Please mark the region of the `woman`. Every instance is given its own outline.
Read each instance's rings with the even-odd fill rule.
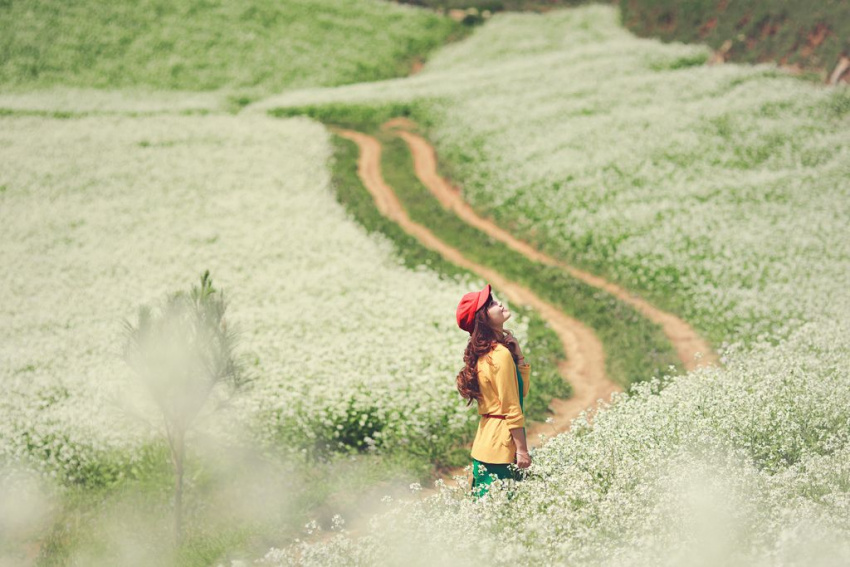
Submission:
[[[469,406],[474,399],[478,402],[479,424],[471,452],[473,463],[472,491],[477,498],[486,494],[491,483],[497,478],[521,479],[518,469],[527,469],[532,462],[528,452],[524,424],[523,401],[529,390],[530,365],[526,363],[519,345],[514,336],[502,326],[512,313],[491,295],[491,287],[488,283],[482,290],[464,295],[457,308],[457,324],[471,335],[464,353],[465,366],[457,376],[457,389]]]

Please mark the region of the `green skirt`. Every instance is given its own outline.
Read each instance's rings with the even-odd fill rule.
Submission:
[[[522,480],[522,476],[515,464],[501,463],[485,463],[473,458],[473,469],[472,492],[476,499],[485,495],[489,489],[489,485],[497,479],[512,479],[517,481]],[[510,493],[509,498],[513,496]]]

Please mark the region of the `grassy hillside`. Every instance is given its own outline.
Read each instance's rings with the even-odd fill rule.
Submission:
[[[141,0],[137,2],[121,2],[28,0],[0,2],[0,89],[31,89],[58,85],[104,89],[139,87],[185,90],[235,89],[250,97],[304,86],[335,85],[407,75],[414,60],[464,32],[464,26],[430,11],[376,0],[252,0],[244,3],[231,0]]]

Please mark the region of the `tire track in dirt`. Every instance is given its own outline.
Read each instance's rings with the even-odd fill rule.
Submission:
[[[356,143],[359,147],[358,174],[364,185],[371,194],[380,213],[397,224],[427,247],[439,253],[450,262],[476,273],[506,295],[510,301],[529,306],[537,310],[559,337],[568,358],[559,364],[559,372],[573,386],[573,396],[568,399],[553,399],[550,407],[554,412],[553,423],[533,422],[526,426],[529,447],[540,445],[539,433],[553,434],[568,430],[572,420],[586,409],[591,420],[596,401],[610,402],[611,393],[623,389],[608,378],[605,369],[605,355],[601,342],[593,330],[580,321],[563,313],[555,306],[541,299],[529,289],[505,278],[496,271],[467,259],[462,252],[439,239],[426,227],[411,220],[395,193],[384,180],[381,173],[381,144],[376,138],[353,130],[332,128],[333,132]],[[455,475],[464,476],[464,468],[457,468],[442,477],[448,483]],[[433,490],[422,490],[427,494]]]
[[[686,322],[674,315],[659,309],[637,295],[600,277],[556,259],[536,249],[529,244],[516,238],[492,221],[481,217],[462,199],[461,192],[438,174],[436,152],[426,139],[410,131],[418,126],[407,118],[396,118],[383,123],[382,129],[390,131],[404,139],[411,151],[417,176],[446,209],[453,212],[466,222],[529,258],[540,263],[561,268],[575,278],[612,295],[634,308],[652,322],[661,325],[664,333],[670,341],[683,365],[689,371],[701,366],[719,365],[719,358],[707,342]]]

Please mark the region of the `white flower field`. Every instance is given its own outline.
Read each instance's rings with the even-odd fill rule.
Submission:
[[[415,504],[398,505],[355,544],[342,534],[328,544],[271,551],[265,561],[278,564],[299,557],[302,564],[345,564],[355,557],[367,564],[434,564],[436,556],[451,564],[466,564],[485,555],[495,564],[683,565],[831,565],[850,561],[850,453],[850,327],[850,92],[823,88],[786,76],[769,65],[704,67],[705,48],[637,39],[618,26],[614,9],[597,5],[539,15],[498,15],[468,41],[443,49],[417,76],[376,83],[290,93],[261,102],[259,109],[322,104],[410,102],[414,118],[429,125],[430,134],[469,201],[552,252],[617,280],[674,309],[724,347],[725,369],[665,378],[666,388],[658,394],[658,380],[638,386],[588,427],[575,427],[537,452],[533,477],[520,484],[515,501],[499,495],[483,506],[452,490]]]
[[[446,353],[462,353],[464,336],[447,313],[469,286],[442,280],[429,271],[412,272],[399,265],[388,242],[368,235],[346,215],[329,188],[327,131],[309,120],[220,117],[93,117],[60,121],[33,117],[5,118],[0,151],[4,163],[15,165],[2,171],[2,252],[5,264],[16,268],[4,272],[3,384],[0,456],[32,456],[43,469],[73,480],[116,451],[129,462],[152,432],[140,430],[113,405],[112,398],[134,381],[119,356],[118,324],[134,315],[136,301],[152,301],[176,282],[206,267],[221,275],[221,287],[237,290],[231,298],[231,318],[247,331],[242,340],[259,379],[249,394],[238,398],[236,415],[265,443],[286,435],[309,442],[324,433],[332,443],[336,419],[362,411],[387,423],[374,442],[393,445],[423,438],[443,419],[461,429],[471,418],[452,387],[455,362]]]
[[[592,428],[579,419],[570,434],[555,437],[536,453],[533,476],[517,485],[518,496],[508,501],[504,491],[491,493],[488,503],[475,502],[452,487],[422,501],[389,502],[387,514],[373,518],[368,534],[354,541],[344,532],[321,544],[300,543],[285,549],[272,549],[263,560],[267,564],[341,565],[348,564],[394,565],[467,564],[499,548],[495,564],[660,565],[834,565],[850,561],[850,538],[847,521],[850,516],[850,430],[850,391],[847,387],[848,348],[834,345],[834,334],[848,331],[848,324],[805,325],[780,347],[761,345],[730,361],[726,371],[698,371],[683,377],[671,378],[659,394],[659,379],[636,385],[631,394],[597,416]]]
[[[421,71],[409,77],[328,87],[351,74],[348,63],[295,79],[292,86],[234,113],[220,97],[203,89],[142,94],[123,90],[0,91],[0,294],[0,464],[26,468],[58,486],[98,486],[133,475],[160,435],[155,414],[120,357],[120,321],[209,269],[229,301],[228,319],[242,330],[240,351],[256,380],[207,430],[222,438],[247,439],[265,449],[309,453],[319,447],[357,447],[367,454],[400,450],[422,457],[468,431],[477,416],[459,397],[454,384],[467,338],[453,318],[460,296],[486,283],[475,278],[447,278],[426,267],[407,269],[389,238],[363,228],[334,195],[332,133],[316,119],[270,117],[280,109],[406,106],[438,150],[440,165],[476,209],[551,255],[610,279],[687,320],[719,350],[724,366],[648,378],[619,395],[589,422],[584,415],[533,453],[534,463],[524,482],[497,484],[482,501],[437,480],[437,494],[392,499],[357,532],[336,514],[329,538],[278,541],[257,565],[467,565],[485,560],[493,564],[618,566],[645,565],[828,566],[850,563],[850,89],[808,83],[768,65],[707,65],[709,48],[637,38],[620,26],[615,6],[594,4],[542,13],[497,13],[467,38],[434,51]],[[399,36],[420,22],[413,7],[397,8]],[[524,346],[530,324],[521,315],[507,324]],[[379,2],[355,3],[365,19],[374,18]],[[150,418],[147,424],[121,409],[121,402]],[[383,35],[372,48],[389,50]],[[44,110],[82,114],[42,116]],[[326,59],[340,45],[323,46]]]
[[[545,14],[499,14],[469,40],[444,48],[413,78],[288,93],[251,106],[257,110],[308,104],[418,101],[438,151],[462,185],[465,198],[488,214],[539,240],[541,247],[663,300],[718,342],[749,341],[761,336],[782,336],[819,313],[848,312],[847,267],[850,250],[846,221],[850,212],[850,131],[847,127],[850,98],[846,90],[817,88],[767,66],[704,66],[708,48],[638,39],[618,25],[614,8],[595,5]]]

